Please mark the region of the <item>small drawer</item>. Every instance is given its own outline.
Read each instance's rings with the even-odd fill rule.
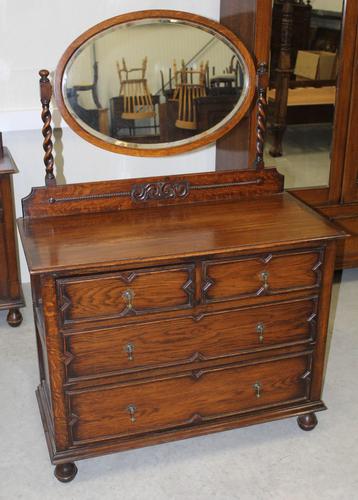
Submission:
[[[79,323],[89,322],[119,318],[129,316],[138,316],[147,314],[192,308],[194,304],[195,281],[194,264],[186,265],[141,269],[97,275],[93,275],[71,278],[57,279],[57,286],[58,299],[62,324],[68,327],[73,327]]]
[[[96,377],[129,371],[143,370],[237,355],[244,351],[267,349],[300,343],[305,343],[314,340],[317,302],[314,298],[265,306],[203,314],[197,317],[185,317],[156,322],[126,325],[115,329],[71,334],[66,336],[67,380],[83,377]]]
[[[319,288],[321,280],[321,270],[323,259],[323,250],[319,249],[312,251],[298,251],[287,253],[265,254],[224,261],[205,261],[203,265],[202,303],[208,303],[238,299],[266,294],[271,295],[292,291]]]
[[[217,368],[207,368],[200,371],[185,373],[170,377],[138,383],[133,382],[120,386],[112,386],[71,391],[67,393],[69,408],[69,426],[73,445],[128,436],[148,432],[192,425],[263,408],[306,400],[309,398],[311,359],[311,354],[302,354],[291,358],[253,364],[249,366],[231,365]]]

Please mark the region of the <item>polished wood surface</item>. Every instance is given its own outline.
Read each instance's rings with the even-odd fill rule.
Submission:
[[[0,151],[0,264],[0,310],[9,310],[7,320],[9,325],[15,327],[19,326],[22,321],[22,316],[19,309],[25,305],[20,282],[17,252],[17,244],[16,239],[12,180],[12,175],[17,173],[18,171],[10,153],[6,147],[2,147]]]
[[[305,374],[310,371],[311,361],[310,355],[300,355],[288,359],[271,361],[247,367],[241,365],[209,368],[196,372],[185,372],[172,377],[164,377],[158,380],[123,384],[115,386],[68,391],[70,411],[75,416],[71,424],[71,442],[76,445],[156,431],[196,424],[214,419],[227,417],[247,411],[285,403],[295,403],[307,400],[309,383]],[[131,404],[135,409],[132,415],[128,409]],[[178,398],[178,394],[185,394],[184,398]]]
[[[159,262],[181,256],[213,254],[224,255],[234,251],[256,251],[270,244],[277,248],[286,245],[304,241],[305,244],[327,238],[336,238],[339,232],[322,218],[315,216],[311,210],[302,204],[297,203],[288,193],[237,202],[232,202],[169,206],[164,209],[158,208],[141,209],[101,214],[19,220],[19,227],[30,271],[36,273],[74,268],[83,268],[129,264],[135,263]],[[261,214],[265,214],[264,223]]]
[[[31,273],[41,381],[37,394],[51,459],[56,466],[55,475],[61,481],[71,481],[78,471],[73,461],[107,453],[194,436],[290,416],[302,417],[298,423],[305,431],[313,427],[316,411],[326,409],[321,399],[329,307],[336,241],[345,234],[286,193],[276,193],[278,183],[269,194],[259,196],[253,184],[251,197],[233,200],[227,191],[228,199],[213,200],[209,191],[205,192],[208,200],[194,203],[179,197],[170,205],[160,207],[161,199],[145,201],[130,208],[96,213],[85,204],[85,213],[74,215],[72,199],[58,209],[69,215],[54,214],[45,218],[39,211],[46,197],[33,195],[24,205],[26,216],[18,222]],[[108,183],[97,183],[97,195],[108,188]],[[47,194],[59,188],[46,187]]]
[[[265,169],[262,156],[265,127],[266,65],[260,64],[255,129],[254,167],[239,171],[159,178],[135,179],[35,188],[23,202],[23,218],[18,222],[31,277],[40,380],[37,396],[51,461],[56,465],[55,476],[62,482],[71,481],[77,473],[76,460],[293,416],[299,417],[298,424],[305,430],[311,430],[316,422],[315,412],[326,409],[321,397],[324,373],[330,298],[337,241],[345,237],[345,233],[290,195],[282,192],[282,178],[275,169]]]
[[[23,214],[26,218],[52,217],[83,213],[83,214],[163,206],[168,205],[195,203],[233,199],[239,200],[266,194],[281,193],[283,186],[283,176],[273,168],[261,170],[258,176],[256,171],[228,171],[219,173],[213,172],[200,174],[178,175],[167,176],[162,178],[141,178],[115,181],[93,182],[65,185],[54,187],[43,187],[33,188],[30,195],[22,200]]]
[[[187,309],[192,307],[195,282],[194,265],[165,266],[158,268],[147,268],[143,270],[126,270],[125,272],[70,278],[57,281],[59,304],[62,313],[61,317],[64,324],[71,325],[82,320],[93,321],[110,317],[139,316],[145,315],[155,312],[165,312],[182,309]]]
[[[322,258],[320,250],[316,251],[298,252],[272,253],[234,260],[209,261],[203,263],[204,284],[202,293],[204,302],[208,303],[247,297],[253,295],[257,296],[269,289],[270,294],[281,293],[285,291],[314,288],[320,285],[320,275],[318,271],[321,265]],[[241,280],[236,280],[239,275]]]
[[[194,362],[222,358],[229,358],[248,351],[260,351],[292,345],[308,343],[313,341],[316,333],[315,322],[317,311],[317,298],[305,298],[281,303],[249,308],[243,308],[202,313],[200,317],[194,314],[177,318],[174,331],[171,318],[152,322],[131,323],[104,330],[86,331],[66,331],[66,352],[69,360],[67,371],[67,380],[72,382],[76,379],[96,378],[112,376],[118,374],[171,366],[190,364]],[[237,335],[237,325],[240,325],[240,336]]]

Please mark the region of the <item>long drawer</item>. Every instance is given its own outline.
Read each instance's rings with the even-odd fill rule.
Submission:
[[[193,305],[195,289],[195,281],[194,264],[149,268],[80,277],[57,279],[57,292],[62,325],[72,327],[79,323],[105,320],[133,315],[140,315],[191,308]]]
[[[263,294],[268,294],[272,295],[292,291],[314,289],[320,287],[323,252],[320,248],[316,250],[300,251],[282,253],[262,254],[230,260],[205,261],[202,265],[202,303],[208,303],[239,299],[251,296],[257,296]]]
[[[67,379],[75,379],[79,377],[91,377],[107,375],[122,371],[127,371],[181,364],[235,355],[243,351],[256,350],[307,342],[314,340],[317,303],[315,298],[263,306],[210,313],[197,317],[183,317],[162,321],[128,325],[113,329],[71,334],[66,336]]]
[[[307,400],[309,396],[311,363],[311,354],[302,354],[292,358],[256,363],[250,366],[230,365],[218,368],[208,368],[200,371],[176,375],[169,378],[157,379],[117,386],[112,386],[71,391],[67,393],[69,409],[69,427],[73,445],[78,445],[93,441],[98,441],[183,426],[189,426],[203,422],[277,405]]]

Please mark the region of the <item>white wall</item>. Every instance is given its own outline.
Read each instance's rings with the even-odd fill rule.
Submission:
[[[0,56],[0,130],[5,131],[3,135],[4,143],[10,150],[20,170],[14,177],[15,200],[17,216],[21,216],[21,198],[29,193],[32,186],[42,185],[44,174],[40,112],[40,106],[38,94],[38,69],[45,68],[53,71],[60,57],[70,42],[89,27],[109,17],[136,10],[153,9],[173,9],[193,12],[217,20],[219,19],[220,0],[207,0],[203,2],[194,2],[190,0],[8,0],[0,0],[0,44],[2,48]],[[93,180],[98,180],[213,170],[215,162],[215,150],[213,146],[199,151],[173,157],[156,159],[128,157],[109,153],[93,147],[78,137],[68,128],[57,130],[55,148],[59,181],[78,182]],[[20,247],[20,257],[22,281],[30,280],[22,251]],[[55,117],[55,125],[60,126],[59,118]]]

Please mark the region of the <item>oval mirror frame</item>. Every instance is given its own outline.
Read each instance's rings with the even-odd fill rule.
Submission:
[[[182,153],[203,147],[216,141],[227,133],[244,118],[252,103],[256,89],[256,72],[254,62],[248,50],[238,37],[227,28],[216,22],[209,19],[192,13],[170,10],[144,10],[120,15],[106,20],[94,26],[85,32],[72,42],[61,58],[56,68],[54,82],[54,96],[61,115],[72,130],[87,141],[96,146],[109,151],[134,156],[167,156]],[[84,44],[97,35],[111,28],[124,24],[128,24],[138,21],[144,21],[149,19],[182,21],[215,34],[234,48],[241,57],[247,72],[247,84],[245,88],[245,95],[238,109],[226,116],[232,115],[229,119],[225,118],[213,127],[188,139],[159,144],[154,148],[143,148],[140,144],[121,141],[114,143],[109,142],[91,133],[78,122],[68,109],[63,92],[63,87],[67,66],[75,54]]]

